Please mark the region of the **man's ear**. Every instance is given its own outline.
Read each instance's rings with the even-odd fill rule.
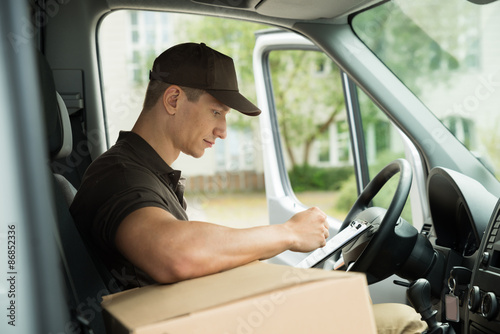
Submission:
[[[171,115],[173,115],[176,113],[178,106],[179,97],[181,92],[180,87],[179,87],[175,85],[170,85],[165,91],[163,95],[163,99],[162,99],[165,110]]]

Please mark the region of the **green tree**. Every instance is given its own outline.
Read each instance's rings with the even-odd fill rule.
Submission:
[[[327,132],[331,124],[337,121],[339,116],[344,109],[343,94],[339,70],[337,66],[321,52],[302,50],[279,50],[271,52],[269,59],[269,64],[272,78],[274,101],[278,116],[278,121],[286,151],[293,167],[296,166],[309,164],[311,148],[314,142],[323,134]]]

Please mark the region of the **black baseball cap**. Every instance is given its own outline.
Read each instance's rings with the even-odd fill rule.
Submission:
[[[166,50],[155,59],[150,75],[150,80],[156,80],[187,87],[205,90],[208,93],[227,106],[249,116],[258,116],[261,112],[259,108],[239,93],[237,80],[233,59],[207,46],[203,43],[182,43],[174,46]]]

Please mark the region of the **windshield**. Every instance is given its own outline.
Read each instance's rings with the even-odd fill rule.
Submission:
[[[500,172],[500,21],[500,2],[496,1],[490,4],[480,5],[465,1],[447,0],[440,1],[426,0],[396,0],[370,9],[355,16],[352,22],[353,29],[362,40],[441,121],[445,126],[499,178]]]

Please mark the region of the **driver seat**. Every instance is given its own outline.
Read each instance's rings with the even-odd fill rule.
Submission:
[[[107,295],[114,288],[113,281],[106,275],[106,271],[98,270],[99,262],[93,259],[80,235],[69,211],[69,207],[77,191],[70,182],[61,175],[53,173],[53,185],[54,207],[57,220],[55,238],[58,245],[63,276],[66,281],[68,305],[74,323],[79,323],[81,332],[101,334],[106,333],[100,305],[103,295]],[[45,122],[49,154],[49,162],[53,167],[55,159],[66,158],[72,151],[72,135],[68,112],[63,100],[56,91],[51,68],[43,55],[39,52],[38,60],[43,98]]]

